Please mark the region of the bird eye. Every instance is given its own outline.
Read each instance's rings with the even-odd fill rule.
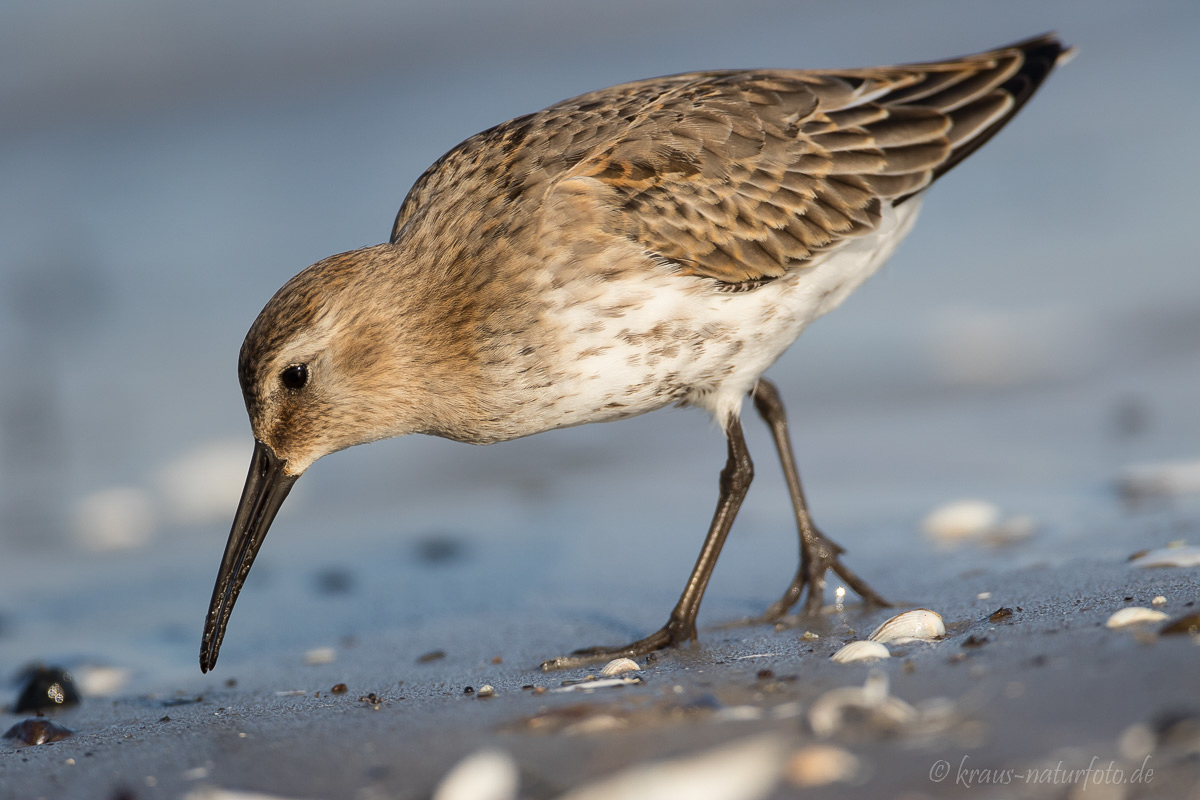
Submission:
[[[293,364],[284,368],[280,375],[281,381],[286,388],[294,390],[298,390],[305,387],[309,379],[309,372],[308,367],[304,364]]]

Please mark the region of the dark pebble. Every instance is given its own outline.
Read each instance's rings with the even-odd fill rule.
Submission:
[[[989,641],[987,636],[979,637],[971,633],[963,642],[961,646],[965,648],[973,648],[980,647]]]
[[[336,695],[347,694],[348,688],[345,683],[339,683],[330,688],[330,693]]]
[[[443,659],[447,656],[444,650],[434,650],[421,655],[417,659],[417,663],[428,663]]]
[[[446,564],[461,560],[465,557],[466,549],[464,542],[447,534],[431,534],[418,541],[415,546],[417,560],[431,564]]]
[[[999,622],[1014,616],[1014,613],[1012,609],[1007,607],[1001,607],[991,614],[988,618],[989,622]]]
[[[354,588],[355,581],[352,572],[344,568],[338,567],[328,567],[315,574],[314,579],[316,589],[318,593],[328,595],[349,594]]]
[[[31,718],[16,724],[3,734],[3,738],[16,740],[18,745],[39,745],[59,741],[73,735],[73,731],[44,718]]]
[[[81,699],[71,675],[59,667],[38,666],[29,670],[24,677],[25,683],[17,701],[11,709],[12,713],[22,713],[55,709],[79,704]]]
[[[1200,711],[1192,709],[1174,709],[1157,713],[1150,721],[1152,730],[1156,733],[1158,747],[1176,747],[1183,752],[1195,752],[1200,743]]]

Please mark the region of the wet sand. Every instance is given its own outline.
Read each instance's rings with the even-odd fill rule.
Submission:
[[[943,615],[949,629],[944,641],[893,646],[893,658],[870,665],[833,663],[828,658],[845,640],[863,637],[890,612],[854,609],[781,625],[706,629],[696,647],[661,654],[638,673],[644,684],[557,693],[563,682],[585,678],[585,671],[547,674],[532,670],[550,638],[532,614],[509,619],[495,610],[459,619],[442,634],[445,657],[420,664],[398,630],[340,644],[335,664],[305,665],[301,657],[259,657],[207,680],[180,682],[177,690],[93,700],[53,717],[77,733],[66,741],[4,752],[4,797],[117,797],[122,789],[137,797],[176,797],[203,787],[258,791],[289,798],[427,797],[456,761],[484,747],[509,753],[521,770],[521,797],[551,797],[634,764],[691,754],[765,732],[785,743],[788,754],[829,743],[853,755],[858,763],[842,781],[814,791],[813,797],[961,797],[968,788],[995,797],[1075,797],[1083,782],[1045,769],[1121,768],[1127,778],[1119,785],[1087,786],[1087,797],[1187,797],[1197,784],[1197,720],[1171,728],[1170,716],[1195,711],[1200,687],[1196,641],[1190,636],[1157,636],[1155,625],[1111,631],[1102,624],[1114,610],[1164,597],[1162,608],[1174,616],[1194,611],[1200,583],[1194,569],[1139,570],[1126,564],[1073,559],[1015,570],[981,567],[944,581],[906,581],[906,591]],[[871,670],[887,675],[891,693],[930,716],[898,724],[851,720],[826,739],[811,730],[815,702],[834,688],[861,685]],[[574,641],[612,638],[612,625],[592,623],[562,638]],[[1006,769],[1025,776],[1032,768],[1045,782],[992,785]],[[795,795],[799,788],[783,780],[771,796]],[[1144,782],[1131,782],[1138,766],[1153,768]],[[994,623],[988,617],[1003,607],[1014,613]],[[1134,726],[1158,732],[1144,743]],[[478,696],[483,684],[495,687],[494,697]],[[732,614],[731,602],[716,599],[721,612]],[[337,683],[346,683],[346,694],[330,694]],[[547,615],[565,629],[563,614]]]

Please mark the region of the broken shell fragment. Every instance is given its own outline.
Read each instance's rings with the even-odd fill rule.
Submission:
[[[868,641],[886,643],[903,643],[936,639],[945,636],[946,631],[941,615],[928,609],[915,609],[895,616],[884,622],[868,637]]]
[[[1119,610],[1110,616],[1105,625],[1109,628],[1119,628],[1143,623],[1160,622],[1169,618],[1165,612],[1143,607],[1127,607]]]
[[[3,734],[3,738],[14,740],[16,746],[34,746],[56,742],[73,735],[73,731],[50,720],[39,717],[27,719],[13,726]]]
[[[605,677],[611,677],[630,672],[637,672],[641,669],[637,662],[629,658],[618,658],[607,663],[602,669],[600,674]]]
[[[860,661],[890,658],[890,653],[886,646],[876,641],[855,641],[846,645],[831,656],[831,660],[840,663],[850,663]]]
[[[548,690],[555,693],[578,691],[590,692],[596,689],[633,685],[637,685],[645,683],[643,678],[636,676],[606,678],[598,680],[583,681]]]
[[[1135,566],[1146,568],[1161,567],[1191,567],[1200,566],[1200,547],[1184,545],[1183,546],[1169,547],[1151,550],[1137,555],[1131,562]]]

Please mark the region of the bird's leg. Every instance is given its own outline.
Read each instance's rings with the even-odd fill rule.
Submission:
[[[767,609],[763,617],[770,622],[782,618],[797,603],[807,585],[808,593],[805,603],[805,612],[811,615],[819,612],[823,603],[826,572],[831,569],[865,601],[885,607],[889,605],[886,601],[840,561],[839,556],[845,550],[816,529],[811,519],[788,434],[786,415],[778,390],[772,382],[760,378],[752,394],[755,407],[771,430],[792,500],[799,531],[800,563],[795,576],[781,598]]]
[[[572,654],[544,662],[541,667],[545,671],[576,667],[599,661],[623,657],[638,657],[663,648],[682,644],[696,637],[696,620],[700,603],[729,530],[752,481],[754,472],[738,418],[734,416],[727,427],[728,458],[720,476],[720,495],[715,513],[701,551],[683,592],[668,621],[661,629],[647,637],[623,647],[594,647],[576,651]]]

